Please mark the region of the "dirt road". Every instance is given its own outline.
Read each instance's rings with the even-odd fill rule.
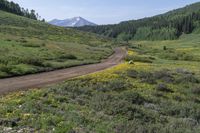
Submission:
[[[71,78],[80,76],[96,72],[112,67],[122,62],[123,58],[125,57],[127,52],[126,51],[124,48],[116,48],[115,51],[115,53],[107,59],[101,62],[102,63],[87,65],[83,66],[79,66],[70,68],[48,72],[30,75],[18,77],[9,78],[5,79],[0,79],[0,95],[3,94],[8,94],[6,93],[22,90],[26,90],[28,89],[41,87],[60,82]]]

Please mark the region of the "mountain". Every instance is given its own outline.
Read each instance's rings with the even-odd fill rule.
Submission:
[[[175,10],[173,10],[164,14],[159,15],[151,17],[141,19],[137,20],[133,20],[122,22],[118,24],[113,25],[91,26],[86,26],[78,28],[80,30],[86,31],[88,32],[92,32],[109,37],[111,37],[121,39],[125,39],[144,40],[171,40],[179,38],[182,34],[186,34],[191,33],[196,30],[200,28],[200,2],[198,2]]]
[[[88,20],[85,19],[81,17],[75,17],[73,18],[62,20],[55,19],[49,22],[49,24],[50,24],[63,27],[74,27],[89,26],[95,26],[97,25],[93,23],[88,21]]]

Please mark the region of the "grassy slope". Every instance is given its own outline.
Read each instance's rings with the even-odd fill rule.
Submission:
[[[69,67],[71,66],[85,64],[99,62],[102,58],[106,58],[108,56],[112,53],[110,46],[111,41],[100,37],[93,34],[87,33],[82,32],[71,29],[66,29],[49,25],[49,24],[44,23],[26,18],[11,14],[6,12],[0,11],[0,78],[5,77],[17,75],[22,75],[30,73],[34,73],[42,71],[48,71],[54,69]]]
[[[200,132],[200,98],[200,73],[199,69],[200,35],[194,34],[182,36],[180,40],[168,41],[149,41],[131,42],[129,54],[126,60],[133,60],[135,64],[124,63],[118,66],[105,71],[74,79],[52,87],[40,90],[35,90],[24,92],[20,92],[4,96],[0,100],[0,123],[2,130],[12,130],[17,131],[23,128],[26,131],[40,131],[47,132],[51,131],[58,132],[94,132],[101,133],[105,132],[126,133],[133,132],[140,133],[144,132],[165,133],[178,133],[183,132],[192,133],[196,133]],[[166,50],[162,49],[166,45]],[[12,129],[7,128],[12,126]]]

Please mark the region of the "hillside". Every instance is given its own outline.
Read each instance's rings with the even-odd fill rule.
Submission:
[[[56,69],[69,67],[78,65],[87,64],[98,62],[102,59],[107,57],[112,53],[111,46],[110,48],[111,41],[107,39],[97,36],[91,33],[87,33],[78,31],[73,29],[61,28],[42,22],[9,13],[8,12],[0,11],[0,68],[0,78],[5,77],[20,75],[52,70]]]
[[[112,37],[124,40],[130,39],[139,40],[168,40],[175,39],[179,38],[182,34],[186,34],[191,33],[195,30],[200,28],[200,2],[190,5],[186,6],[186,7],[171,11],[164,14],[159,15],[152,17],[136,20],[127,21],[114,25],[106,25],[91,27],[92,26],[88,26],[77,28],[80,30],[92,32],[110,37]]]

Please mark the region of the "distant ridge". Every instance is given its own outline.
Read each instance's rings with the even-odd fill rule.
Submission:
[[[87,32],[91,32],[109,37],[116,38],[120,40],[171,40],[178,39],[181,35],[185,34],[189,34],[193,32],[194,31],[200,31],[200,2],[196,2],[198,3],[191,4],[181,8],[175,9],[165,13],[151,17],[147,17],[142,19],[134,20],[124,21],[118,24],[105,25],[93,26],[89,26],[79,27],[78,30],[87,31]]]
[[[90,26],[96,26],[97,24],[91,22],[81,17],[76,17],[72,18],[63,20],[55,19],[51,21],[47,22],[50,24],[63,27],[75,27]]]

